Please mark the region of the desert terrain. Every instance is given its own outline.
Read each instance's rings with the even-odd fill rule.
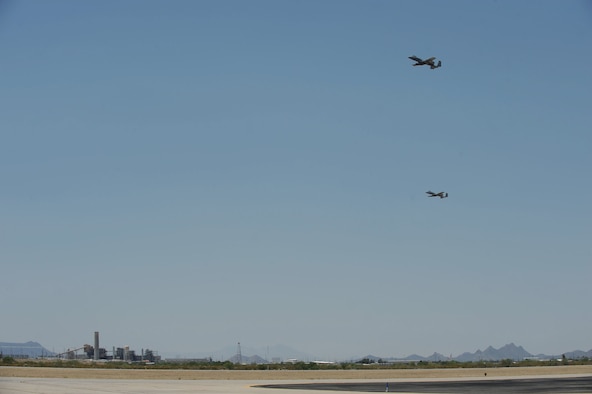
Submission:
[[[582,365],[580,366],[523,367],[479,368],[429,369],[338,370],[317,370],[311,371],[289,370],[185,370],[129,369],[81,368],[23,367],[0,367],[0,377],[41,378],[82,379],[126,379],[157,380],[215,380],[268,381],[283,380],[378,379],[405,379],[444,378],[501,377],[523,376],[578,375],[592,374],[592,365]]]

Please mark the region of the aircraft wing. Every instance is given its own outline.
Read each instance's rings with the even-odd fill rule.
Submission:
[[[422,62],[422,59],[421,59],[416,56],[411,56],[408,58],[417,62]]]
[[[434,60],[437,58],[433,57],[430,57],[432,58],[429,58],[424,61],[425,63],[433,65],[434,64]]]

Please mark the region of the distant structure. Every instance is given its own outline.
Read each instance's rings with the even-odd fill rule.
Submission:
[[[94,360],[97,361],[98,361],[100,356],[99,337],[99,333],[100,332],[96,331],[94,333]]]
[[[57,354],[46,349],[40,344],[36,342],[30,341],[25,343],[18,343],[0,342],[0,359],[4,356],[8,356],[17,359],[40,358],[53,357]]]
[[[124,361],[130,363],[137,362],[152,363],[159,362],[163,359],[158,355],[156,351],[148,349],[142,349],[141,354],[136,355],[136,352],[127,345],[120,347],[113,346],[111,354],[108,355],[106,349],[100,347],[99,340],[99,333],[97,330],[94,334],[94,346],[87,344],[74,349],[69,349],[62,353],[53,355],[58,358],[63,358],[71,360],[75,360],[110,361]],[[84,352],[81,354],[77,353],[80,351]]]
[[[237,360],[238,364],[242,364],[242,358],[241,347],[240,342],[238,342],[237,351]]]

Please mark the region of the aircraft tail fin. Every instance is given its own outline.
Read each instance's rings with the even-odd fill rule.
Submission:
[[[437,67],[441,67],[442,66],[442,62],[440,61],[438,61]]]

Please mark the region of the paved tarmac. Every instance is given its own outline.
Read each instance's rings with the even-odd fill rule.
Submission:
[[[103,394],[107,393],[134,394],[169,393],[180,394],[199,393],[206,394],[231,393],[244,394],[300,394],[327,393],[327,390],[346,392],[385,392],[388,383],[389,392],[406,393],[507,393],[515,394],[528,393],[592,393],[592,376],[564,376],[559,376],[540,378],[436,380],[430,379],[395,381],[388,382],[374,380],[346,382],[336,381],[321,381],[317,382],[303,381],[259,381],[215,380],[141,380],[95,379],[43,378],[30,378],[0,377],[0,394],[23,394],[32,393],[55,394]]]
[[[344,382],[285,384],[269,384],[261,387],[280,389],[311,390],[326,390],[348,392],[374,392],[435,393],[485,393],[489,394],[508,393],[592,393],[592,376],[582,376],[580,377],[509,379],[464,380],[400,382],[402,381],[388,382],[358,382],[354,383]]]

